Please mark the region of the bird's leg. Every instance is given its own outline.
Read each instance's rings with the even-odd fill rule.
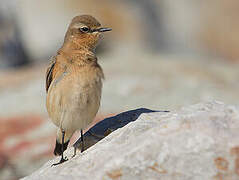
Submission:
[[[83,138],[84,140],[83,135],[83,130],[81,128],[81,143],[82,141],[81,153],[84,151],[84,143]]]
[[[72,158],[75,157],[77,149],[78,148],[74,146],[74,153],[72,157]]]
[[[62,130],[62,147],[61,160],[59,162],[52,165],[53,166],[60,164],[68,160],[66,157],[65,159],[63,153],[64,151],[64,145],[63,147],[64,143],[64,140],[65,132],[66,131]]]
[[[60,162],[63,162],[69,160],[67,158],[65,159],[63,155],[64,149],[64,145],[63,147],[64,141],[65,132],[66,131],[62,130],[62,154]]]
[[[81,138],[79,139],[81,139],[80,143],[78,142],[79,140],[77,140],[73,146],[74,148],[74,153],[72,157],[72,158],[75,157],[77,149],[78,149],[79,145],[81,142],[82,147],[81,145],[81,152],[85,151],[84,150],[84,140],[83,135],[83,131],[81,128]]]

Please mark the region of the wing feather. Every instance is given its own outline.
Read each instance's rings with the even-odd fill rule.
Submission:
[[[56,62],[56,58],[54,56],[53,58],[52,56],[51,61],[47,69],[46,74],[46,92],[48,92],[48,90],[53,79],[53,70]]]

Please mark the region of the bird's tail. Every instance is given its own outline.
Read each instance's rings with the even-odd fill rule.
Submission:
[[[57,134],[55,147],[54,151],[54,155],[58,156],[62,155],[62,153],[66,150],[69,143],[70,139],[72,136],[74,132],[70,132],[66,131],[65,134],[64,139],[64,143],[62,143],[62,133],[60,129],[58,129]],[[63,152],[62,150],[63,147]]]
[[[63,152],[66,150],[69,143],[69,140],[63,144],[63,145],[56,140],[55,148],[54,151],[54,155],[58,156],[62,155],[62,145],[63,147]]]

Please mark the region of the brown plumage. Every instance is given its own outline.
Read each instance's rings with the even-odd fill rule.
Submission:
[[[55,155],[62,155],[62,159],[58,164],[64,162],[63,151],[66,149],[70,139],[74,132],[78,130],[82,130],[88,127],[93,120],[99,108],[100,104],[102,84],[102,80],[104,77],[103,71],[97,61],[97,58],[94,53],[96,46],[102,35],[103,32],[112,30],[108,28],[102,28],[99,22],[94,17],[87,15],[74,17],[70,24],[66,33],[63,45],[58,51],[56,56],[52,58],[46,74],[46,80],[47,102],[46,104],[48,113],[52,121],[58,128],[57,133],[56,144],[54,152]]]

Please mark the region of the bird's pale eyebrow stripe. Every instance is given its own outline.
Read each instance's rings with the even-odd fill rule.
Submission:
[[[81,23],[76,23],[78,24],[74,24],[73,27],[74,28],[79,28],[87,26]]]

